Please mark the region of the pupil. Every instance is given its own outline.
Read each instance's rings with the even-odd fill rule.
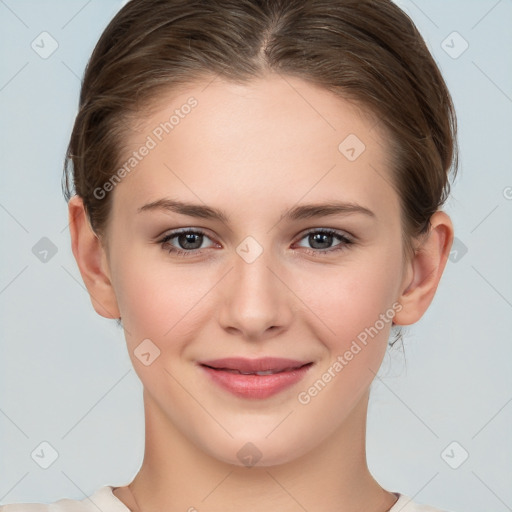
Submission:
[[[197,245],[197,240],[199,239],[200,235],[195,234],[191,233],[187,233],[180,236],[185,238],[184,239],[184,245],[183,243],[182,245],[180,240],[180,245],[185,248],[194,249],[199,247],[190,247],[186,244],[190,244],[194,245],[195,242]],[[200,243],[199,246],[201,245]]]
[[[311,245],[315,248],[328,248],[332,240],[332,235],[325,233],[317,233],[309,236]],[[184,238],[184,244],[179,244],[185,247],[194,249],[199,247],[190,247],[186,244],[197,244],[198,240],[199,240],[201,235],[191,233],[187,233],[180,236],[180,238]],[[320,247],[317,247],[319,243]]]
[[[310,241],[311,245],[315,248],[328,248],[332,239],[332,235],[330,235],[326,233],[316,233],[318,234],[310,235],[311,240]],[[316,243],[320,243],[321,247],[315,247]]]

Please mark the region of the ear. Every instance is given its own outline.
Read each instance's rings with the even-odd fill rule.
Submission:
[[[430,218],[430,230],[421,241],[408,265],[405,279],[403,285],[403,290],[398,300],[403,308],[394,316],[394,323],[398,325],[409,325],[418,321],[423,315],[431,303],[436,291],[449,256],[454,234],[452,223],[448,215],[442,211],[438,211]]]
[[[99,238],[93,230],[86,214],[82,198],[76,195],[68,201],[69,222],[72,245],[72,250],[80,271],[83,280],[89,293],[93,307],[98,314],[106,318],[119,318],[120,314],[110,276],[106,253]]]

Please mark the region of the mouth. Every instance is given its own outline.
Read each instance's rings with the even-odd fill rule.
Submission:
[[[226,358],[199,362],[199,366],[209,375],[212,380],[222,388],[237,396],[244,398],[267,398],[299,382],[314,363],[310,361],[302,361],[280,358],[265,357],[257,359],[235,358]]]

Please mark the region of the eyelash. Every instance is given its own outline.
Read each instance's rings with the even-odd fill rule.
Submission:
[[[354,243],[349,237],[342,233],[331,229],[320,228],[311,230],[303,234],[299,241],[302,240],[310,235],[319,233],[332,236],[336,238],[341,242],[332,248],[322,250],[322,249],[306,249],[307,253],[315,256],[320,255],[329,255],[336,252],[346,250],[348,246]],[[174,231],[168,234],[162,239],[158,243],[169,252],[179,257],[188,257],[195,256],[201,253],[201,249],[195,249],[187,250],[179,249],[169,244],[170,240],[174,239],[181,235],[190,234],[195,234],[209,238],[206,232],[199,229],[192,229],[188,228],[183,230]]]

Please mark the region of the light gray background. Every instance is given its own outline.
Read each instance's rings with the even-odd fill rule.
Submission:
[[[0,266],[1,347],[0,368],[0,503],[33,501],[50,502],[65,497],[81,500],[102,485],[128,484],[136,473],[142,460],[144,431],[141,385],[130,363],[121,329],[94,313],[73,258],[67,226],[67,209],[60,187],[63,157],[77,107],[80,79],[89,55],[106,24],[125,2],[92,0],[53,1],[0,0],[1,66],[0,70],[1,158],[0,218],[2,247]],[[418,500],[457,512],[512,511],[512,344],[512,252],[511,248],[512,200],[512,0],[405,0],[398,2],[417,24],[443,73],[454,98],[459,120],[460,172],[446,209],[455,223],[460,252],[452,254],[432,307],[418,324],[407,329],[403,351],[390,351],[373,386],[368,423],[368,457],[371,470],[384,487],[407,494]],[[44,60],[30,45],[45,30],[59,43],[56,51]],[[30,455],[46,440],[58,453],[58,459],[45,470]],[[50,238],[58,253],[42,263],[31,250],[42,237]],[[456,58],[464,43],[453,31],[457,31],[470,47]],[[449,466],[459,465],[466,451],[470,456],[456,470]]]

